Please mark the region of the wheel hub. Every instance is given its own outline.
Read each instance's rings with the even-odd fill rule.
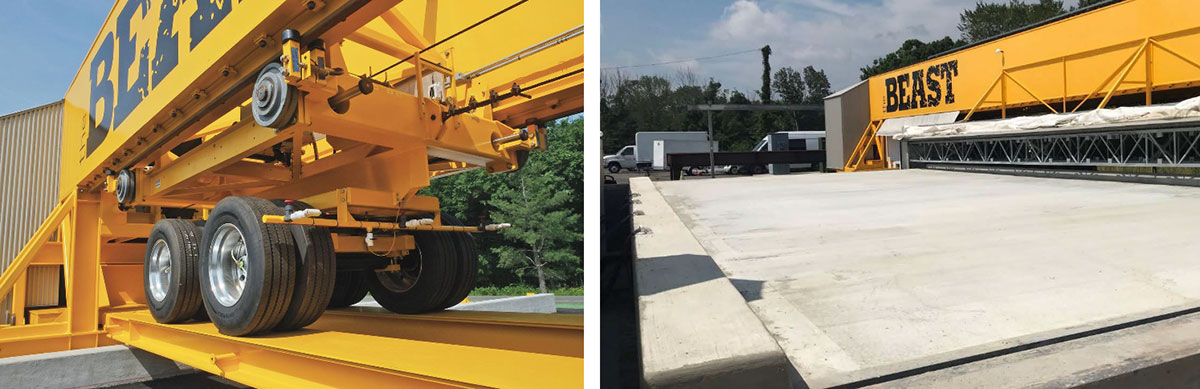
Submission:
[[[151,296],[156,302],[161,302],[165,300],[171,281],[171,255],[170,250],[165,240],[160,239],[155,242],[153,246],[148,279]]]
[[[384,272],[375,272],[382,285],[390,291],[397,293],[402,293],[411,289],[419,282],[423,266],[423,259],[418,247],[414,252],[400,259],[400,270]]]
[[[242,232],[233,223],[225,223],[217,229],[211,242],[208,261],[208,277],[212,292],[218,303],[224,306],[229,307],[237,303],[242,295],[248,274],[248,252]]]

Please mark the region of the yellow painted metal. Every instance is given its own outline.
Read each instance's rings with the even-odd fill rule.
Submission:
[[[1114,97],[1142,94],[1144,104],[1151,104],[1153,91],[1200,87],[1200,66],[1194,58],[1200,58],[1200,13],[1180,11],[1194,7],[1190,0],[1128,0],[976,45],[870,78],[869,83],[871,121],[880,121],[892,118],[957,111],[966,114],[965,121],[982,112],[998,112],[998,117],[1007,117],[1014,108],[1042,106],[1053,112],[1075,112],[1089,102],[1099,108],[1106,107]],[[872,147],[874,142],[860,142],[860,147]],[[1010,82],[1019,88],[1015,92],[1008,89]],[[867,160],[879,164],[883,160]],[[866,150],[855,149],[860,154]]]
[[[378,313],[330,311],[308,329],[265,337],[233,337],[221,335],[208,323],[165,325],[156,323],[146,310],[108,315],[106,329],[111,337],[122,342],[242,383],[262,388],[383,387],[448,386],[453,387],[540,387],[551,388],[582,387],[583,380],[582,336],[583,330],[582,316],[456,312],[413,316]]]
[[[570,387],[582,384],[582,317],[480,316],[450,313],[420,317],[332,312],[305,331],[247,339],[220,336],[211,324],[159,325],[146,313],[142,280],[143,242],[168,209],[192,209],[202,220],[221,198],[234,195],[298,199],[337,213],[336,227],[395,230],[379,234],[374,247],[394,256],[416,247],[407,230],[474,231],[478,228],[442,226],[438,199],[415,194],[435,177],[476,168],[496,173],[518,169],[524,152],[546,148],[543,122],[583,111],[583,1],[531,0],[468,32],[456,33],[513,3],[484,0],[455,1],[343,0],[304,1],[280,0],[194,2],[117,0],[65,96],[59,204],[0,277],[0,294],[31,292],[21,282],[29,265],[63,265],[66,307],[33,310],[28,323],[0,327],[0,357],[126,343],[256,386],[277,387],[449,385],[453,386]],[[295,28],[303,38],[297,47],[303,71],[289,75],[289,85],[301,91],[296,121],[282,130],[257,127],[249,109],[251,87],[264,65],[281,58],[281,31]],[[437,42],[442,43],[379,77],[373,93],[350,98],[348,109],[330,107],[329,98],[357,86],[359,78]],[[385,222],[360,222],[365,214],[434,218],[434,225],[408,228]],[[136,194],[130,204],[117,204],[115,173],[126,168],[135,176]],[[526,97],[507,98],[465,113],[453,110],[512,90],[516,84]],[[358,236],[336,237],[337,252],[372,251]],[[531,135],[527,140],[497,143],[493,140],[517,135],[522,128]],[[326,50],[306,50],[318,38],[326,42]],[[328,223],[304,218],[296,223]]]
[[[887,160],[887,155],[886,144],[880,137],[876,135],[881,125],[881,121],[872,121],[864,131],[854,150],[841,171],[846,172],[852,172],[862,170],[876,170],[886,168],[882,162]],[[870,158],[873,152],[875,158]]]

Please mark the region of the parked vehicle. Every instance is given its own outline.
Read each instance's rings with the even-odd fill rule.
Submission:
[[[654,141],[658,140],[677,141],[708,141],[707,133],[703,132],[659,131],[644,131],[635,134],[635,144],[626,146],[614,154],[604,156],[602,164],[610,173],[617,173],[623,169],[632,171],[640,168],[644,169],[651,168],[653,164],[654,146]],[[703,151],[707,151],[706,147]]]

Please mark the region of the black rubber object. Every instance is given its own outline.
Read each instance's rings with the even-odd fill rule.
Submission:
[[[464,232],[437,232],[447,237],[455,247],[456,255],[452,258],[445,258],[450,261],[456,261],[458,265],[455,274],[452,291],[441,305],[441,309],[449,308],[462,302],[473,289],[477,277],[478,265],[478,255],[475,243],[470,233]],[[443,225],[462,226],[461,222],[455,217],[447,213],[443,212],[441,216]]]
[[[342,308],[350,306],[359,302],[365,297],[368,292],[365,277],[367,272],[374,272],[369,270],[365,271],[341,271],[337,272],[333,293],[327,308]]]
[[[621,167],[619,163],[615,162],[610,162],[607,166],[607,170],[611,173],[619,173],[621,169]]]
[[[144,262],[143,277],[145,294],[148,307],[156,321],[160,323],[180,323],[193,318],[203,308],[198,274],[197,274],[202,231],[189,221],[177,219],[164,219],[155,223],[148,240]],[[170,252],[171,268],[171,280],[163,301],[156,301],[152,296],[149,279],[150,263],[155,244],[159,240],[164,240]]]
[[[266,332],[281,323],[295,289],[296,265],[296,249],[289,226],[262,223],[262,215],[282,215],[282,211],[268,200],[253,197],[231,196],[221,200],[211,212],[204,230],[204,243],[201,248],[200,267],[201,289],[209,318],[222,334],[234,336],[246,336]],[[247,247],[247,276],[245,285],[239,299],[231,306],[227,307],[219,303],[213,294],[209,278],[208,260],[211,242],[217,229],[227,223],[233,224],[240,230]]]
[[[297,261],[294,292],[284,315],[279,324],[273,328],[277,331],[287,331],[299,329],[315,322],[323,313],[330,300],[333,291],[336,272],[336,256],[333,246],[332,236],[328,228],[324,227],[301,225],[288,225],[293,239]],[[293,203],[293,211],[311,208],[307,203],[297,201]],[[283,213],[284,200],[271,200]]]
[[[417,280],[406,290],[399,291],[388,288],[383,280],[389,276],[387,272],[366,271],[366,283],[373,298],[383,307],[395,313],[410,314],[424,313],[442,309],[442,305],[454,290],[458,262],[452,259],[457,255],[453,240],[448,235],[427,231],[413,233],[416,243],[416,249],[411,251],[409,255],[419,256],[421,267]]]

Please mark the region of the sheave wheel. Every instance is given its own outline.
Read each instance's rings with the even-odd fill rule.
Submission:
[[[197,272],[200,252],[201,230],[191,222],[177,219],[165,219],[157,222],[151,231],[144,260],[144,288],[150,312],[158,323],[177,323],[186,321],[194,317],[202,308],[201,294]]]
[[[443,302],[441,306],[442,310],[458,304],[467,297],[475,284],[478,268],[478,256],[473,238],[468,232],[439,232],[449,239],[456,249],[454,257],[445,258],[459,263],[455,274],[454,289]],[[461,226],[461,222],[453,216],[443,212],[441,216],[444,225]]]
[[[260,198],[235,196],[222,199],[211,212],[205,227],[200,259],[200,279],[204,302],[209,318],[222,334],[234,336],[252,335],[267,331],[279,324],[287,311],[295,289],[296,279],[297,250],[289,226],[261,223],[262,215],[282,215],[282,210],[269,201]]]
[[[287,331],[302,328],[316,321],[324,311],[333,293],[336,261],[336,256],[330,231],[325,227],[298,225],[288,225],[293,239],[297,261],[295,283],[295,289],[286,311],[279,324],[273,328],[277,331]],[[297,201],[292,206],[298,210],[312,207],[304,202]],[[282,211],[285,204],[283,200],[271,200]]]
[[[342,308],[350,306],[359,302],[365,297],[368,292],[365,277],[368,272],[373,276],[374,271],[338,271],[336,277],[334,291],[328,305],[328,308]]]
[[[399,259],[400,270],[392,271],[377,271],[369,270],[365,272],[368,289],[375,300],[383,307],[395,313],[413,314],[440,310],[445,302],[455,290],[457,261],[451,260],[457,256],[452,237],[440,233],[427,231],[413,233],[417,247],[406,256]]]

